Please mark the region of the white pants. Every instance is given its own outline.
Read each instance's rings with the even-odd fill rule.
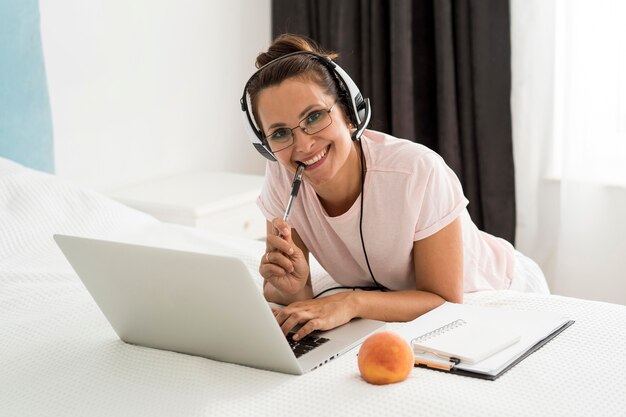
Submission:
[[[515,253],[515,263],[513,277],[510,287],[511,290],[544,294],[550,294],[546,279],[540,267],[531,259],[516,250]]]

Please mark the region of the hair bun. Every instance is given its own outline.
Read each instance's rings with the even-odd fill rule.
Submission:
[[[259,68],[278,58],[291,53],[308,51],[334,59],[338,56],[338,54],[325,51],[313,40],[305,36],[287,33],[279,36],[274,40],[266,52],[260,53],[256,59],[256,67]]]

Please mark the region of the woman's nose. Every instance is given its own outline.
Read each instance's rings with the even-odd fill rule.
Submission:
[[[314,145],[315,141],[312,135],[308,135],[301,129],[297,129],[293,132],[294,138],[294,146],[295,150],[304,152],[308,152],[311,148]]]

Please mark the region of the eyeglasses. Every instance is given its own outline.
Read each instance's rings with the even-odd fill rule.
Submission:
[[[332,120],[330,113],[337,103],[336,101],[329,109],[323,109],[314,111],[301,120],[298,125],[292,128],[283,127],[276,130],[272,133],[265,137],[272,151],[277,152],[281,151],[293,145],[295,139],[294,136],[294,130],[300,128],[306,135],[312,135],[319,132],[332,124]]]

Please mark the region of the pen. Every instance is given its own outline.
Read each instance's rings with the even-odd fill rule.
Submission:
[[[415,352],[414,355],[415,366],[419,367],[423,367],[434,368],[449,371],[455,366],[461,362],[458,358],[450,357],[444,357],[440,355],[433,352]]]
[[[441,362],[434,360],[429,360],[421,358],[416,358],[414,363],[416,367],[425,367],[438,369],[443,370],[450,371],[455,364],[452,362],[447,362],[443,361]]]
[[[293,181],[292,185],[292,189],[283,218],[283,221],[287,221],[291,211],[293,203],[298,193],[300,186],[304,169],[305,169],[305,165],[299,162]],[[278,235],[282,237],[282,233]]]

